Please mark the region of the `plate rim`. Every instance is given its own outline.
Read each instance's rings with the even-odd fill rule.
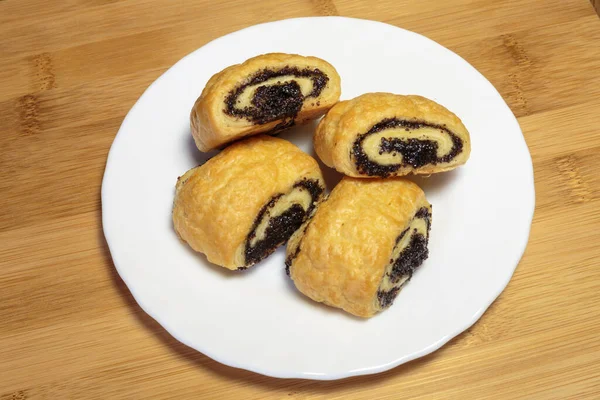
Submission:
[[[224,365],[275,378],[286,379],[302,379],[327,381],[380,373],[435,352],[453,339],[473,326],[498,298],[508,285],[520,263],[528,245],[536,206],[535,180],[533,164],[531,154],[518,120],[502,96],[491,82],[473,66],[460,55],[437,42],[421,34],[384,22],[366,19],[340,16],[314,16],[289,18],[252,25],[226,34],[212,40],[187,54],[172,65],[151,83],[137,99],[124,118],[111,144],[107,157],[101,187],[101,220],[103,232],[114,267],[140,308],[174,338],[181,343]],[[529,176],[532,194],[529,218],[523,244],[519,250],[519,256],[511,272],[502,283],[499,290],[489,296],[490,300],[475,313],[468,322],[458,329],[454,330],[439,341],[409,355],[400,357],[389,363],[362,369],[330,374],[305,372],[287,373],[281,373],[277,371],[246,366],[232,359],[215,354],[205,347],[193,345],[186,340],[172,327],[152,312],[139,295],[122,267],[112,249],[114,245],[110,238],[108,214],[106,207],[108,195],[106,189],[108,180],[112,174],[111,161],[115,153],[114,149],[118,146],[120,134],[127,125],[134,110],[153,87],[166,78],[178,64],[182,63],[200,49],[218,44],[221,40],[253,30],[292,21],[309,20],[315,19],[346,20],[377,25],[383,25],[404,31],[409,34],[418,36],[427,41],[432,42],[455,55],[465,66],[487,81],[509,112],[521,134],[520,138],[528,156],[528,163],[529,169],[522,174]]]

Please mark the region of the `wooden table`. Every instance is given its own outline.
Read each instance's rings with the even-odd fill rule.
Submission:
[[[470,399],[599,399],[600,391],[600,22],[588,0],[449,0],[445,1],[381,0],[375,3],[356,0],[179,1],[161,0],[1,0],[0,11],[0,399],[137,398],[347,399],[351,398]],[[466,58],[498,88],[518,118],[532,154],[535,170],[537,205],[528,249],[507,289],[476,325],[436,353],[381,374],[331,382],[279,380],[223,366],[177,342],[139,308],[115,271],[101,229],[100,186],[108,150],[125,114],[147,86],[180,58],[218,36],[261,22],[309,15],[338,15],[380,20],[424,34]]]

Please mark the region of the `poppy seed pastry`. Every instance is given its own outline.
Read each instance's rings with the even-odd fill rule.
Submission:
[[[269,53],[249,59],[243,63],[231,66],[212,76],[194,105],[190,115],[192,135],[198,148],[205,152],[249,135],[275,132],[296,124],[301,124],[321,116],[337,102],[341,94],[340,78],[334,67],[322,59],[291,54],[277,53]]]
[[[172,217],[175,230],[181,239],[186,242],[195,250],[205,254],[210,262],[232,270],[248,268],[268,256],[278,247],[286,242],[291,235],[315,209],[322,197],[325,186],[317,161],[288,141],[264,135],[259,135],[233,144],[202,165],[188,171],[177,180]]]
[[[423,191],[415,184],[402,178],[378,179],[361,179],[344,177],[310,219],[290,238],[287,248],[286,267],[289,275],[300,292],[314,300],[346,311],[359,317],[370,317],[391,305],[405,283],[428,256],[428,238],[432,219],[431,206],[426,199]]]
[[[471,148],[469,132],[457,116],[439,104],[420,96],[406,96],[387,93],[368,93],[348,101],[343,101],[334,106],[320,122],[314,136],[314,144],[317,154],[325,164],[348,176],[359,177],[378,177],[401,176],[409,174],[429,174],[451,170],[465,163],[469,157]]]

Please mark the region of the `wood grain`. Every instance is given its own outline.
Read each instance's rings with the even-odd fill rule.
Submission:
[[[0,339],[0,399],[125,398],[364,399],[382,398],[433,399],[600,399],[600,173],[598,114],[600,107],[600,20],[587,0],[450,0],[436,3],[416,0],[381,0],[375,3],[353,0],[180,1],[156,0],[1,0],[0,5]],[[100,188],[107,153],[123,117],[147,86],[178,59],[220,35],[257,23],[309,15],[338,15],[379,20],[424,34],[461,55],[483,73],[498,89],[519,119],[534,162],[537,205],[528,248],[509,286],[477,324],[436,353],[381,374],[332,382],[278,380],[223,366],[177,342],[139,308],[115,271],[101,231]]]

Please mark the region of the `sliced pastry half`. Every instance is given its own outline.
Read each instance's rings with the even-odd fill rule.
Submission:
[[[191,112],[191,130],[197,146],[200,150],[205,152],[246,136],[262,133],[276,132],[296,124],[301,124],[321,116],[337,102],[341,94],[340,78],[334,67],[324,60],[314,57],[306,57],[294,54],[270,53],[251,58],[243,63],[231,66],[214,75],[207,83],[201,95],[197,100]]]
[[[459,118],[447,109],[433,101],[420,96],[406,96],[387,93],[369,93],[348,101],[342,101],[332,108],[319,124],[314,136],[315,151],[325,164],[348,176],[359,177],[378,177],[401,176],[409,174],[429,174],[451,170],[466,163],[469,157],[471,148],[469,133]]]

